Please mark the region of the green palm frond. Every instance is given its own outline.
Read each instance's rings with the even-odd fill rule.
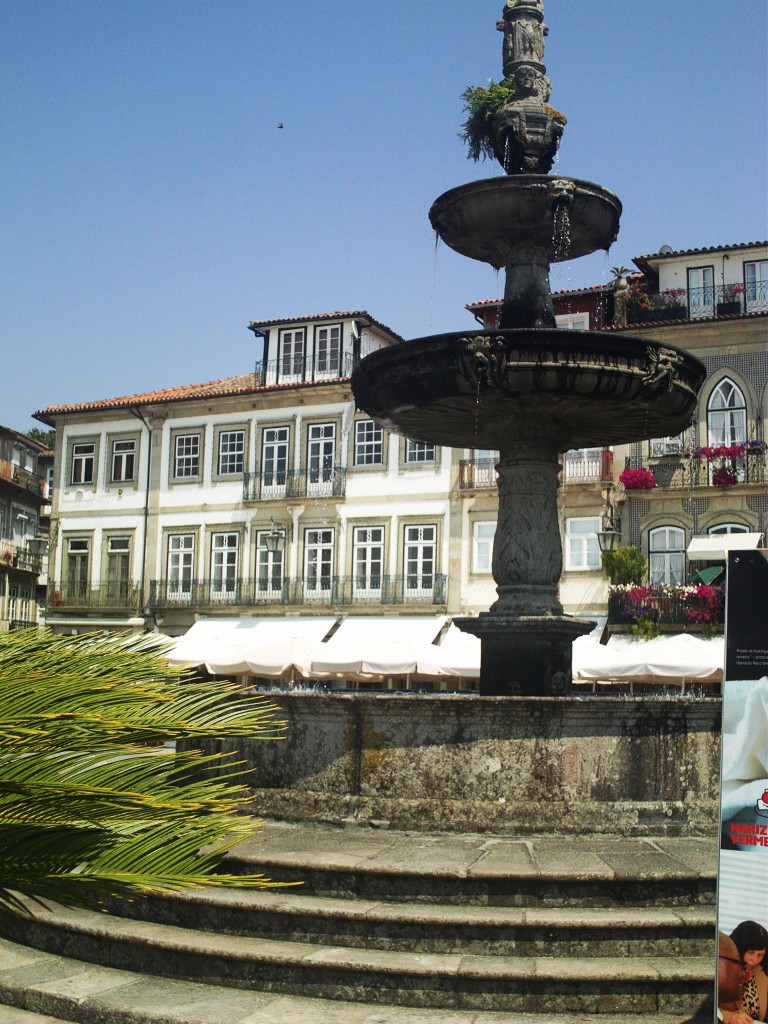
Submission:
[[[0,905],[18,911],[27,906],[15,894],[82,906],[98,906],[108,897],[126,897],[199,885],[273,885],[261,875],[231,876],[215,873],[226,850],[254,832],[260,823],[236,812],[246,790],[236,753],[204,754],[194,748],[194,741],[238,737],[278,739],[285,724],[274,719],[275,706],[229,684],[192,682],[182,669],[170,667],[166,659],[168,644],[150,636],[58,636],[38,630],[0,634]],[[183,749],[176,751],[167,741],[184,740]]]

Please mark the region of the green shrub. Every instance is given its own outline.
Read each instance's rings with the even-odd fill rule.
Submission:
[[[618,547],[614,551],[602,553],[602,565],[612,584],[641,584],[646,576],[648,567],[647,559],[637,546]]]

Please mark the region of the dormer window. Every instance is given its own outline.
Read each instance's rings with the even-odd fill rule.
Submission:
[[[279,366],[278,370],[279,380],[282,383],[301,380],[304,374],[305,344],[306,332],[304,328],[280,331],[279,340]]]

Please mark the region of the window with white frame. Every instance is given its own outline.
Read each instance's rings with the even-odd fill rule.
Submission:
[[[280,426],[263,430],[262,443],[261,489],[262,497],[279,497],[286,492],[289,450],[289,426]]]
[[[120,537],[108,537],[107,542],[107,583],[108,595],[114,599],[125,599],[128,595],[129,584],[130,542],[130,536],[122,536]]]
[[[685,531],[681,528],[673,526],[662,526],[651,530],[649,536],[649,580],[652,585],[671,585],[685,583],[685,562],[686,556]]]
[[[557,315],[555,319],[558,328],[577,330],[589,330],[589,314],[587,311],[574,313]]]
[[[472,569],[473,573],[489,573],[492,569],[492,561],[493,545],[496,529],[496,522],[474,522],[473,527]]]
[[[72,445],[72,456],[70,481],[73,485],[93,483],[95,462],[95,442],[79,442]]]
[[[679,453],[686,447],[686,431],[682,431],[678,435],[652,439],[649,442],[649,453],[651,457],[663,457],[669,455],[674,455]]]
[[[66,587],[69,597],[84,596],[88,586],[89,572],[90,540],[86,538],[69,538],[67,542],[67,559],[66,566],[67,572]]]
[[[276,597],[282,594],[285,554],[284,549],[272,550],[268,548],[266,539],[273,531],[258,531],[257,537],[256,560],[257,593],[261,597]]]
[[[194,569],[195,545],[194,534],[179,534],[168,536],[168,554],[167,571],[168,595],[178,600],[191,600]]]
[[[688,312],[691,318],[712,316],[714,312],[714,268],[710,266],[689,268],[687,272]]]
[[[218,435],[217,476],[222,476],[240,474],[244,471],[245,432],[242,428],[233,430],[221,430]]]
[[[316,355],[315,375],[322,377],[337,377],[340,369],[341,339],[341,325],[325,325],[316,327],[315,339]]]
[[[356,596],[381,592],[382,583],[384,550],[384,527],[355,527],[353,536],[354,592]]]
[[[707,408],[708,439],[710,446],[729,446],[746,442],[746,403],[742,390],[731,380],[725,377],[711,393]]]
[[[332,482],[334,470],[335,438],[335,426],[332,422],[324,424],[311,424],[308,429],[307,457],[308,479],[308,490]]]
[[[199,478],[200,472],[201,437],[200,433],[184,433],[175,435],[174,444],[173,477],[178,480]]]
[[[405,462],[408,464],[414,464],[431,462],[435,462],[435,447],[436,446],[407,439],[405,451]]]
[[[237,588],[239,549],[239,534],[235,532],[213,533],[211,540],[211,596],[215,599],[230,597],[235,594]]]
[[[599,516],[592,517],[575,517],[566,519],[566,569],[575,571],[596,570],[601,568],[600,552],[597,535],[601,528],[601,521]]]
[[[746,308],[747,312],[765,311],[768,307],[768,260],[744,262],[744,269]]]
[[[355,423],[354,466],[383,465],[383,428],[371,420],[362,420]]]
[[[130,482],[134,480],[135,467],[136,439],[115,439],[112,443],[111,478],[112,483]]]
[[[306,529],[304,534],[305,540],[305,569],[304,573],[305,583],[305,592],[311,595],[330,594],[333,572],[334,542],[334,531],[330,529]]]
[[[435,576],[437,527],[431,524],[406,526],[404,538],[404,561],[405,589],[406,595],[430,593],[434,589]]]
[[[281,381],[298,380],[302,378],[304,370],[305,344],[305,329],[282,330],[279,341],[279,376]]]
[[[725,523],[710,527],[707,531],[709,535],[718,535],[740,533],[744,533],[749,532],[748,527],[742,524],[730,523]]]

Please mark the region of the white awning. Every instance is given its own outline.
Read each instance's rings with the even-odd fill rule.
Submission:
[[[727,552],[733,550],[753,549],[759,546],[763,535],[759,533],[736,532],[734,533],[710,534],[702,536],[694,536],[691,540],[687,549],[688,558],[698,560],[725,560]]]
[[[393,616],[352,616],[343,620],[339,628],[328,641],[316,649],[312,662],[312,673],[317,676],[340,675],[402,675],[415,673],[419,649],[432,644],[447,623],[447,616]]]

